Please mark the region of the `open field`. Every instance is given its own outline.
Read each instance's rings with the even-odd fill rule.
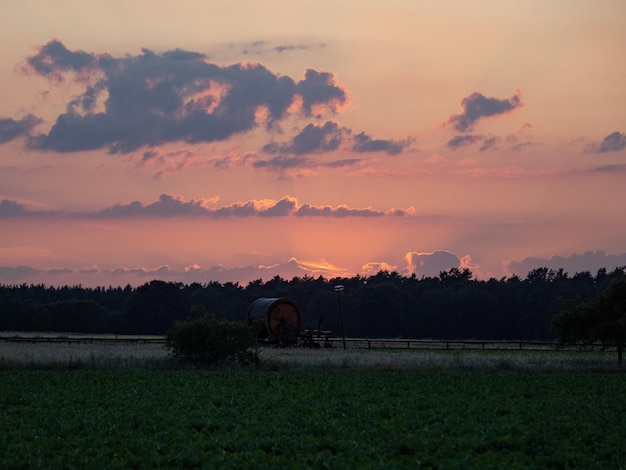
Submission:
[[[70,368],[86,367],[101,368],[134,367],[159,364],[168,361],[168,354],[163,344],[147,343],[76,343],[54,343],[0,342],[0,365],[11,366],[66,366]]]
[[[560,351],[484,351],[479,350],[459,351],[371,350],[346,350],[268,349],[261,352],[261,357],[265,364],[273,364],[277,367],[303,368],[310,367],[356,369],[384,369],[413,370],[444,369],[465,369],[488,370],[503,369],[539,371],[554,370],[570,371],[575,370],[613,370],[617,369],[615,353]]]
[[[179,366],[170,359],[162,343],[0,343],[0,449],[0,468],[476,468],[625,468],[626,448],[622,443],[626,432],[626,379],[617,368],[614,353],[559,351],[470,351],[261,349],[261,366],[249,369],[221,367],[209,371]]]
[[[616,368],[616,352],[588,351],[518,350],[491,350],[473,349],[449,350],[353,349],[344,350],[339,348],[315,350],[300,348],[260,348],[260,356],[265,367],[282,368],[304,368],[311,367],[334,368],[424,369],[435,368],[480,369],[561,370],[612,370]],[[0,341],[0,367],[49,366],[76,368],[170,367],[172,362],[163,343],[158,341],[74,341],[71,337],[69,342],[11,342]]]
[[[0,371],[0,468],[360,468],[439,468],[553,468],[624,469],[626,448],[623,444],[626,430],[626,382],[622,373],[590,372],[490,370],[355,370],[312,368],[274,371],[235,369],[197,370],[188,369],[168,370],[125,369],[107,370],[46,370],[26,368]]]

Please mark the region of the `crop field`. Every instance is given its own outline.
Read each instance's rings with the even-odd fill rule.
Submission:
[[[470,468],[622,468],[626,459],[624,436],[626,429],[626,380],[620,373],[433,370],[426,371],[342,370],[303,369],[278,371],[256,370],[93,370],[59,371],[26,369],[2,371],[0,383],[1,468]]]
[[[126,361],[121,355],[109,362],[92,349],[82,357],[70,349],[70,359],[57,350],[53,360],[40,350],[19,366],[2,350],[5,366],[0,372],[0,468],[443,468],[624,468],[626,457],[626,376],[610,365],[616,360],[613,356],[548,353],[513,353],[336,351],[264,350],[262,366],[256,369],[226,368],[207,370],[173,367],[159,349],[160,367],[146,361],[145,346],[138,347]]]

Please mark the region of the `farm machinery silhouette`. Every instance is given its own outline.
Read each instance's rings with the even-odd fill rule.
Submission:
[[[302,329],[302,312],[295,302],[287,298],[260,298],[253,302],[247,311],[247,325],[253,327],[261,344],[273,345],[281,347],[292,346],[297,346],[314,349],[327,348],[332,348],[332,343],[329,339],[330,331],[320,329],[323,321],[323,315],[318,322],[317,329]]]

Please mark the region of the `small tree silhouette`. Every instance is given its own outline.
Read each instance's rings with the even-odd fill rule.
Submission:
[[[219,319],[212,315],[206,315],[201,318],[192,321],[176,323],[167,333],[166,346],[173,357],[181,361],[206,366],[211,366],[230,361],[246,364],[257,363],[259,359],[256,347],[256,341],[254,333],[251,328],[240,322],[235,322]]]

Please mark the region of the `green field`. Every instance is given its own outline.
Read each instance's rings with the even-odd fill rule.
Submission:
[[[626,463],[626,376],[618,372],[487,370],[351,370],[314,368],[277,370],[49,370],[24,368],[0,371],[0,468],[372,468],[623,468]]]

